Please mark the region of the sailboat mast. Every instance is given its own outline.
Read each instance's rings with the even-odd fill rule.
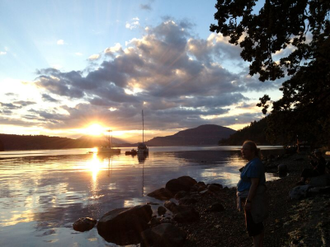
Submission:
[[[111,130],[110,129],[106,131],[109,133],[108,139],[109,143],[109,145],[108,143],[110,149],[112,145],[111,141],[112,143],[111,136]]]
[[[142,143],[144,143],[144,114],[142,109]]]

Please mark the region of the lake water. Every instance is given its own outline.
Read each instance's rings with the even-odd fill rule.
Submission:
[[[238,146],[230,146],[220,147],[151,147],[149,155],[145,160],[139,160],[137,156],[126,156],[124,152],[132,148],[122,148],[121,154],[110,157],[99,156],[95,154],[88,154],[89,149],[47,150],[23,151],[0,152],[0,181],[1,185],[0,198],[0,247],[23,246],[27,247],[60,246],[72,247],[83,246],[118,246],[105,241],[98,234],[96,228],[84,233],[77,232],[72,229],[72,225],[78,218],[88,216],[98,219],[108,211],[116,208],[136,206],[151,201],[156,202],[158,201],[145,195],[163,186],[171,179],[186,175],[190,176],[197,180],[207,183],[219,183],[225,186],[232,187],[237,184],[239,177],[238,169],[247,163],[241,158]],[[279,151],[280,147],[262,146],[261,150],[265,150]],[[271,174],[267,174],[267,180],[278,179]]]

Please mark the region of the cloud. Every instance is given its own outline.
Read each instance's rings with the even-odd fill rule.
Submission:
[[[19,96],[17,94],[9,92],[10,93],[5,93],[6,96],[16,96],[14,97]]]
[[[42,99],[43,101],[52,102],[60,102],[47,94],[42,94]]]
[[[0,51],[0,57],[2,55],[6,55],[7,53],[8,52]]]
[[[248,103],[250,104],[243,102],[235,107],[238,109],[248,109],[255,108],[256,106],[256,104],[252,103]]]
[[[132,129],[139,129],[141,120],[141,109],[145,109],[146,121],[146,128],[152,130],[195,127],[202,124],[211,123],[226,126],[239,123],[249,123],[263,115],[258,113],[230,115],[229,109],[234,105],[248,104],[250,99],[245,96],[247,92],[259,92],[277,87],[276,84],[262,83],[253,77],[248,76],[248,68],[240,58],[240,49],[228,43],[221,35],[211,34],[208,39],[200,39],[191,35],[194,25],[186,21],[177,22],[168,19],[154,27],[149,26],[142,37],[130,40],[124,48],[120,43],[104,49],[104,57],[98,54],[90,56],[90,60],[97,60],[97,65],[94,69],[66,72],[53,68],[39,69],[34,84],[43,92],[42,99],[47,102],[52,102],[68,100],[77,104],[64,105],[51,109],[37,109],[35,106],[29,115],[35,115],[47,128],[77,128],[82,122],[92,119],[102,121],[107,125],[112,126],[125,130]],[[56,96],[56,99],[48,95]]]
[[[23,107],[36,104],[36,102],[32,101],[26,101],[20,100],[22,101],[17,101],[13,102],[13,104],[19,106],[19,107]]]
[[[137,17],[133,18],[130,22],[126,22],[125,28],[126,26],[126,28],[131,30],[134,29],[138,28],[140,26],[139,19],[140,18]]]
[[[144,10],[152,10],[151,5],[149,4],[140,4],[140,8]]]
[[[240,114],[233,116],[228,116],[222,117],[218,119],[219,125],[228,125],[241,124],[245,124],[247,125],[251,123],[252,121],[261,119],[263,116],[264,115],[260,112],[256,113],[246,113]]]
[[[114,57],[117,53],[119,55],[124,53],[124,52],[121,45],[118,42],[115,46],[106,48],[104,51],[104,54],[110,56]]]
[[[12,103],[6,103],[0,102],[0,106],[4,109],[9,109],[11,110],[16,109],[20,109],[27,106],[36,104],[36,102],[30,101],[16,101]]]
[[[4,103],[0,102],[0,105],[2,109],[7,110],[20,109],[21,107],[11,103]]]
[[[85,96],[82,85],[81,81],[83,81],[80,72],[73,71],[68,73],[62,73],[58,70],[54,69],[48,69],[46,70],[42,70],[43,75],[39,76],[38,80],[34,82],[38,88],[46,88],[50,92],[62,96],[67,96],[71,98],[80,98]],[[71,86],[75,83],[80,84],[80,87],[75,87]]]
[[[0,116],[0,123],[6,125],[16,125],[22,127],[34,127],[36,125],[35,122],[31,121],[27,121],[21,118],[17,118],[9,117],[10,118]]]
[[[97,60],[102,56],[99,54],[94,54],[92,55],[87,59],[91,61]]]
[[[52,68],[57,69],[61,69],[62,67],[62,65],[56,64],[52,64],[52,66],[51,64]]]
[[[57,41],[57,45],[64,45],[64,40],[61,39]]]
[[[3,124],[11,124],[16,125],[14,124],[24,123],[24,117],[16,116],[16,112],[28,106],[35,105],[36,103],[37,102],[29,101],[15,101],[11,103],[6,103],[0,102],[0,112],[2,115],[2,117],[0,119],[0,123]],[[23,119],[19,121],[18,121],[14,119],[21,118]],[[25,126],[25,124],[22,125]]]

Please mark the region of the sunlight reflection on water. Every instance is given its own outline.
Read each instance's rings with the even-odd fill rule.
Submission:
[[[89,216],[97,219],[110,210],[122,207],[129,207],[156,200],[145,196],[150,192],[164,186],[170,179],[185,175],[191,176],[198,181],[203,181],[207,183],[219,183],[230,187],[235,186],[239,178],[238,169],[245,164],[239,153],[239,147],[151,147],[149,157],[139,160],[137,156],[125,156],[125,151],[132,148],[123,148],[121,154],[109,157],[92,154],[87,154],[88,149],[61,150],[0,152],[0,181],[1,185],[0,198],[0,246],[19,246],[23,243],[28,246],[45,246],[45,244],[53,246],[115,246],[105,242],[97,233],[95,229],[85,233],[77,233],[72,228],[72,223],[80,217]],[[267,179],[276,179],[269,173]]]

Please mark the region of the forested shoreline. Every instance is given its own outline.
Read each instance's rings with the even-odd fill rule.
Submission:
[[[50,136],[38,135],[22,135],[4,134],[0,134],[0,151],[11,150],[26,150],[49,149],[58,149],[81,148],[91,148],[100,145],[100,141],[94,138],[86,138],[74,139],[63,137]]]

